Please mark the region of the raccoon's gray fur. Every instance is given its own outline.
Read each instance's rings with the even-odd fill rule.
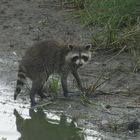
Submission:
[[[75,78],[80,89],[82,86],[80,78],[77,72],[77,69],[87,63],[91,58],[91,51],[90,53],[91,46],[90,44],[83,47],[76,46],[70,45],[62,45],[57,42],[58,41],[51,40],[53,41],[46,41],[40,42],[34,45],[30,48],[27,51],[21,61],[19,67],[17,83],[16,88],[14,95],[14,99],[16,100],[17,96],[20,92],[26,78],[27,76],[32,82],[32,88],[30,93],[31,105],[32,106],[36,105],[35,98],[35,94],[37,94],[42,98],[47,97],[42,93],[42,89],[44,84],[47,80],[50,75],[56,73],[60,75],[61,76],[61,80],[62,86],[64,92],[64,96],[67,96],[68,91],[67,88],[67,78],[69,73],[71,72]]]

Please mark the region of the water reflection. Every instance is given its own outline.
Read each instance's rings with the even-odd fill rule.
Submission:
[[[24,100],[19,98],[19,99],[15,101],[13,100],[14,84],[6,84],[4,80],[0,82],[0,133],[0,140],[3,138],[6,138],[6,140],[58,140],[96,140],[99,134],[93,130],[89,132],[87,129],[83,128],[81,129],[76,127],[74,121],[69,119],[64,116],[56,115],[61,113],[61,111],[57,112],[58,111],[45,111],[40,109],[36,110],[29,110],[29,103],[30,101],[26,96]],[[4,78],[7,78],[5,77],[9,74],[5,74]],[[1,78],[1,74],[0,72],[0,76]],[[16,109],[15,111],[14,109],[15,107]],[[14,74],[13,77],[15,76]]]
[[[31,118],[27,119],[25,119],[20,115],[16,109],[14,111],[15,118],[16,116],[16,121],[17,131],[19,131],[21,135],[21,137],[17,140],[84,140],[84,134],[82,133],[82,129],[76,127],[76,126],[73,120],[70,121],[72,122],[67,122],[67,118],[63,115],[60,116],[60,121],[52,119],[47,118],[45,113],[44,113],[42,109],[38,109],[37,111],[33,110],[34,109],[29,110],[29,114]]]

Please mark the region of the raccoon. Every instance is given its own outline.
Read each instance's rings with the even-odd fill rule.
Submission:
[[[14,95],[14,100],[16,100],[17,96],[20,92],[22,87],[24,84],[27,77],[32,81],[32,87],[30,93],[31,106],[35,106],[36,104],[35,98],[35,94],[37,94],[42,98],[46,98],[42,91],[44,84],[47,80],[51,74],[59,74],[61,77],[61,82],[63,90],[64,96],[67,97],[68,95],[67,82],[67,78],[69,73],[73,73],[72,74],[76,80],[78,86],[81,90],[83,88],[81,82],[79,75],[77,71],[78,69],[86,64],[90,61],[91,57],[91,50],[90,52],[92,45],[90,44],[86,45],[82,47],[73,45],[63,45],[58,42],[53,40],[48,40],[50,41],[42,41],[35,44],[27,50],[20,63],[17,78],[16,89]]]

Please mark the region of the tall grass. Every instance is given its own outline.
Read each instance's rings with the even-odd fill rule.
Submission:
[[[136,21],[138,16],[140,16],[140,1],[138,0],[86,0],[85,5],[85,9],[81,12],[83,12],[83,17],[82,15],[83,21],[83,23],[87,25],[91,24],[95,24],[103,26],[107,24],[109,22],[114,26],[121,27],[126,26],[132,24],[134,24]]]
[[[138,34],[139,37],[140,29],[140,0],[65,0],[65,2],[71,2],[76,4],[77,5],[83,5],[83,7],[79,10],[79,14],[81,18],[82,24],[86,26],[94,26],[98,28],[99,26],[100,30],[93,36],[92,40],[93,42],[98,44],[98,46],[104,46],[106,47],[115,45],[115,46],[119,45],[119,46],[127,40],[132,40],[131,37],[133,38],[133,41]],[[117,44],[117,45],[114,44],[118,43]]]
[[[72,2],[79,6],[79,10],[78,12],[81,19],[83,25],[86,26],[91,26],[95,27],[94,36],[93,35],[91,39],[92,43],[98,47],[108,47],[106,48],[113,47],[124,47],[124,45],[128,46],[127,48],[131,51],[133,55],[136,62],[136,67],[140,66],[140,52],[139,54],[140,48],[140,0],[65,0],[67,3]],[[81,8],[80,5],[84,5]]]
[[[140,0],[65,0],[65,2],[70,3],[75,3],[75,5],[79,5],[79,9],[81,5],[83,5],[81,8],[80,13],[83,24],[87,25],[91,25],[90,24],[103,26],[109,22],[111,22],[111,24],[119,27],[123,27],[131,24],[135,24],[135,23],[137,19],[140,15]]]

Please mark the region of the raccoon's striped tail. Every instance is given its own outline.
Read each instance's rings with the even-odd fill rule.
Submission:
[[[15,101],[17,97],[20,92],[22,87],[24,86],[26,78],[25,72],[20,68],[19,69],[17,77],[18,79],[17,78],[16,89],[14,95],[14,99]]]

